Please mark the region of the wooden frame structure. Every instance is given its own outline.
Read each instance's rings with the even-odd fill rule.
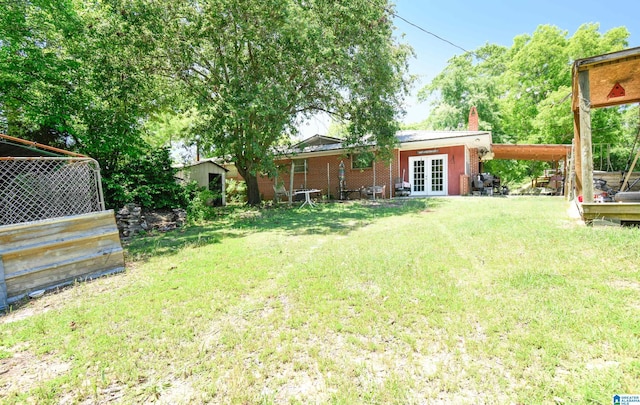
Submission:
[[[576,190],[578,194],[583,195],[583,202],[593,202],[593,166],[591,120],[591,109],[596,108],[640,102],[640,47],[612,53],[576,60],[573,65],[572,92],[572,108],[574,116],[574,139],[576,151],[575,158],[576,182]]]
[[[582,195],[583,203],[583,216],[586,220],[595,219],[586,217],[591,210],[594,199],[593,180],[593,164],[591,118],[591,109],[640,102],[640,47],[615,52],[577,60],[573,63],[572,80],[572,109],[574,116],[575,171],[576,175],[575,187],[577,195]],[[620,219],[614,212],[608,209],[606,217]],[[624,206],[625,211],[631,208]],[[639,214],[636,220],[640,220]]]

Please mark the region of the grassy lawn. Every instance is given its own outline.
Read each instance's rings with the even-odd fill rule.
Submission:
[[[640,394],[640,229],[609,226],[586,227],[567,215],[568,203],[560,198],[474,198],[470,197],[375,204],[325,204],[316,209],[228,209],[217,221],[161,235],[137,239],[128,246],[128,272],[76,286],[32,301],[0,318],[0,395],[5,403],[208,403],[383,403],[530,404],[581,403],[610,404],[615,393]]]

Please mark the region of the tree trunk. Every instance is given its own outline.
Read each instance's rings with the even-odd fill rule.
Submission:
[[[243,176],[245,179],[247,190],[247,196],[248,204],[254,206],[261,204],[261,198],[258,183],[257,177],[255,175],[247,174],[247,176]]]
[[[239,173],[243,178],[246,184],[247,200],[248,204],[253,206],[260,205],[261,201],[260,193],[258,185],[258,180],[256,175],[251,174],[250,170],[244,168],[237,164],[237,168]]]

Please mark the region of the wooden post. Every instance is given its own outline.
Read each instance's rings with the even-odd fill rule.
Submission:
[[[592,144],[591,121],[590,109],[591,109],[590,95],[589,72],[587,69],[578,73],[579,122],[581,166],[582,194],[584,203],[593,203],[593,161]]]
[[[563,165],[564,182],[563,183],[563,195],[565,196],[565,200],[568,200],[569,198],[568,194],[570,193],[571,181],[570,173],[568,173],[568,172],[570,165],[570,158],[569,153],[567,153],[564,160]]]
[[[394,169],[392,169],[393,163],[392,165],[393,160],[391,159],[389,162],[389,182],[390,186],[389,191],[389,198],[391,199],[395,190],[394,191],[394,186],[392,170]]]
[[[327,179],[328,183],[327,192],[327,200],[329,197],[331,192],[330,181],[330,164],[331,163],[327,162]]]
[[[374,153],[373,168],[373,198],[375,201],[376,197],[376,162],[375,155]]]
[[[575,197],[582,194],[582,171],[580,141],[580,123],[579,125],[580,116],[579,111],[574,111],[574,141],[572,147],[572,157],[573,163],[571,169],[574,175],[573,180],[575,180]]]
[[[295,167],[295,163],[292,158],[291,164],[290,177],[290,178],[289,199],[289,205],[291,205],[293,201],[293,193],[294,179]]]

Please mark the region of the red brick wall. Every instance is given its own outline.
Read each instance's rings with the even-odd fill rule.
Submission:
[[[357,189],[374,185],[373,180],[373,169],[351,169],[351,157],[335,156],[327,156],[307,158],[306,188],[313,188],[322,190],[322,196],[330,195],[333,199],[337,198],[337,191],[339,184],[338,173],[340,161],[345,163],[345,180],[347,189]],[[389,198],[390,182],[389,164],[382,162],[375,162],[376,185],[386,186],[386,198]],[[272,199],[274,195],[273,185],[275,179],[261,176],[258,181],[260,191],[265,200]],[[290,160],[283,160],[276,163],[284,167],[279,176],[279,182],[283,182],[288,191],[290,187]],[[295,173],[294,178],[294,189],[305,188],[305,173]],[[392,165],[392,169],[398,165]]]
[[[348,189],[356,189],[373,185],[373,169],[351,169],[351,157],[334,155],[330,156],[307,158],[307,174],[306,188],[316,188],[322,190],[322,196],[330,195],[333,199],[337,198],[338,178],[338,170],[340,161],[344,161],[345,167],[345,181]],[[376,162],[376,185],[386,186],[386,198],[393,197],[393,179],[402,176],[402,170],[405,170],[404,180],[409,180],[408,157],[418,155],[417,151],[402,151],[394,150],[391,165],[391,176],[389,164],[385,162]],[[465,173],[465,146],[459,146],[438,148],[438,154],[448,154],[448,195],[461,195],[460,175]],[[274,198],[274,179],[259,176],[258,183],[263,199],[268,200]],[[276,162],[283,167],[279,175],[279,181],[283,182],[288,191],[290,187],[290,159]],[[469,149],[471,175],[477,175],[479,171],[479,159],[477,149]],[[295,173],[294,178],[294,189],[303,188],[305,181],[305,177],[303,173]],[[243,179],[239,176],[235,177],[227,175],[227,178]]]
[[[476,108],[475,106],[472,106],[469,113],[468,124],[468,130],[471,131],[478,131],[479,129],[479,119]]]
[[[480,172],[479,173],[480,159],[478,154],[478,150],[479,149],[475,148],[469,150],[470,160],[470,174],[473,178],[473,176],[477,176]]]

